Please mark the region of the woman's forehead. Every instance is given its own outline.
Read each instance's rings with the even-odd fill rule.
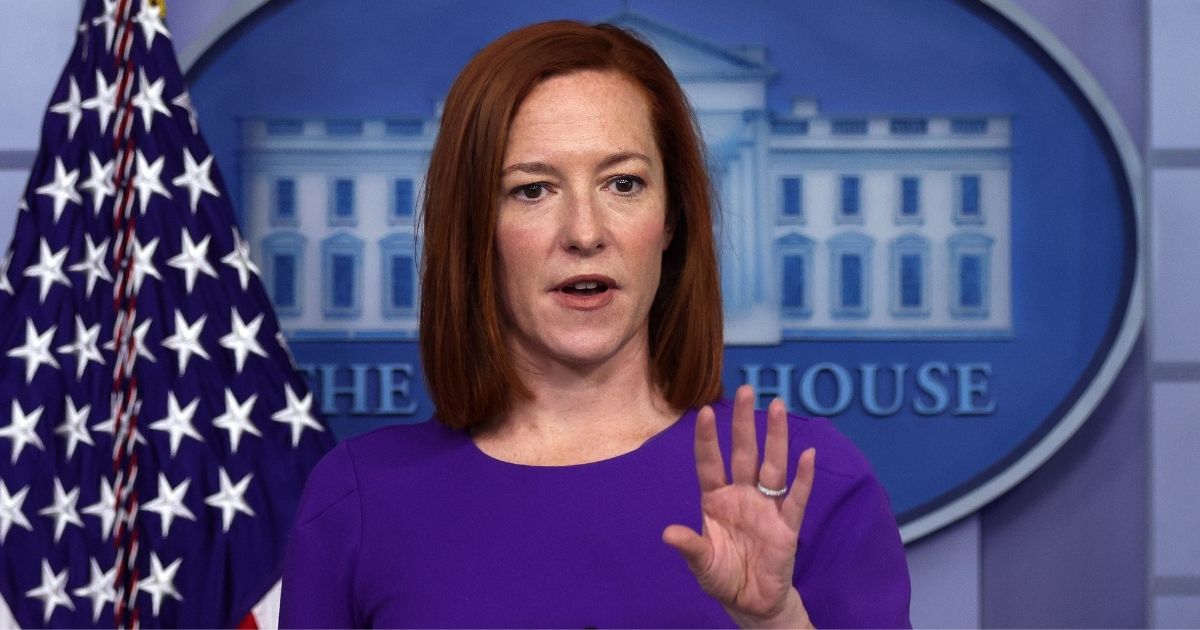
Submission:
[[[657,155],[655,139],[649,104],[640,86],[621,73],[609,71],[581,71],[549,78],[538,84],[520,105],[510,127],[505,162],[524,161],[532,155],[548,157],[552,154],[609,153],[639,153],[652,157]]]

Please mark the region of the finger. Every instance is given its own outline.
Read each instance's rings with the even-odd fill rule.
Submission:
[[[758,451],[754,413],[754,389],[748,385],[742,385],[736,392],[733,412],[731,466],[734,483],[756,484],[757,479]]]
[[[786,477],[788,453],[788,441],[787,412],[786,407],[781,399],[775,398],[768,407],[768,419],[763,461],[759,471],[758,480],[763,486],[772,489],[784,488],[786,484]]]
[[[784,521],[793,529],[799,533],[804,517],[805,511],[812,489],[815,473],[815,449],[810,447],[800,455],[796,476],[789,492],[781,507],[781,513]]]
[[[702,492],[713,491],[723,487],[727,484],[723,457],[720,451],[714,412],[709,406],[704,406],[698,413],[696,422],[695,451],[697,474]]]
[[[710,568],[713,553],[711,543],[692,529],[682,525],[670,525],[664,530],[662,538],[665,543],[675,548],[684,558],[692,572],[698,576]]]

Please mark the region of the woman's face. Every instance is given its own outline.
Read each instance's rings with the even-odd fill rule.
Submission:
[[[649,311],[659,284],[662,255],[672,236],[666,225],[666,184],[661,156],[657,147],[647,101],[635,84],[616,72],[583,71],[548,79],[536,86],[520,106],[511,126],[500,178],[502,188],[496,236],[500,260],[499,278],[506,321],[506,341],[518,360],[538,369],[562,365],[584,369],[624,358],[645,363]]]

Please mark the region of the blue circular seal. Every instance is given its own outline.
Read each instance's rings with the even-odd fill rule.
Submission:
[[[687,90],[705,137],[723,211],[720,240],[726,319],[726,387],[752,382],[763,399],[779,396],[797,413],[828,417],[864,450],[887,488],[905,540],[912,541],[979,508],[1030,474],[1077,430],[1102,398],[1134,344],[1143,321],[1140,169],[1130,139],[1094,80],[1056,39],[1009,2],[843,0],[673,3],[563,0],[552,16],[520,2],[496,2],[459,11],[450,6],[370,1],[249,2],[183,58],[204,129],[240,205],[241,221],[298,360],[340,436],[430,416],[416,352],[419,238],[413,226],[425,166],[437,130],[440,101],[460,66],[483,44],[520,25],[552,18],[609,21],[636,31],[661,52]]]

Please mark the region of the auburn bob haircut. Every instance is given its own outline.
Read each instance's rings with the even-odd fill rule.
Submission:
[[[449,90],[426,181],[422,217],[424,236],[421,283],[420,342],[425,378],[440,421],[457,429],[494,419],[518,396],[532,396],[515,371],[505,341],[506,334],[497,279],[496,227],[502,165],[510,124],[523,100],[538,83],[550,77],[585,70],[618,71],[640,86],[649,104],[667,186],[667,218],[674,235],[663,256],[661,282],[649,314],[650,374],[673,408],[697,407],[721,396],[723,329],[718,267],[713,232],[713,199],[697,126],[682,89],[661,57],[645,43],[614,25],[553,21],[525,27],[497,39],[471,59]]]

